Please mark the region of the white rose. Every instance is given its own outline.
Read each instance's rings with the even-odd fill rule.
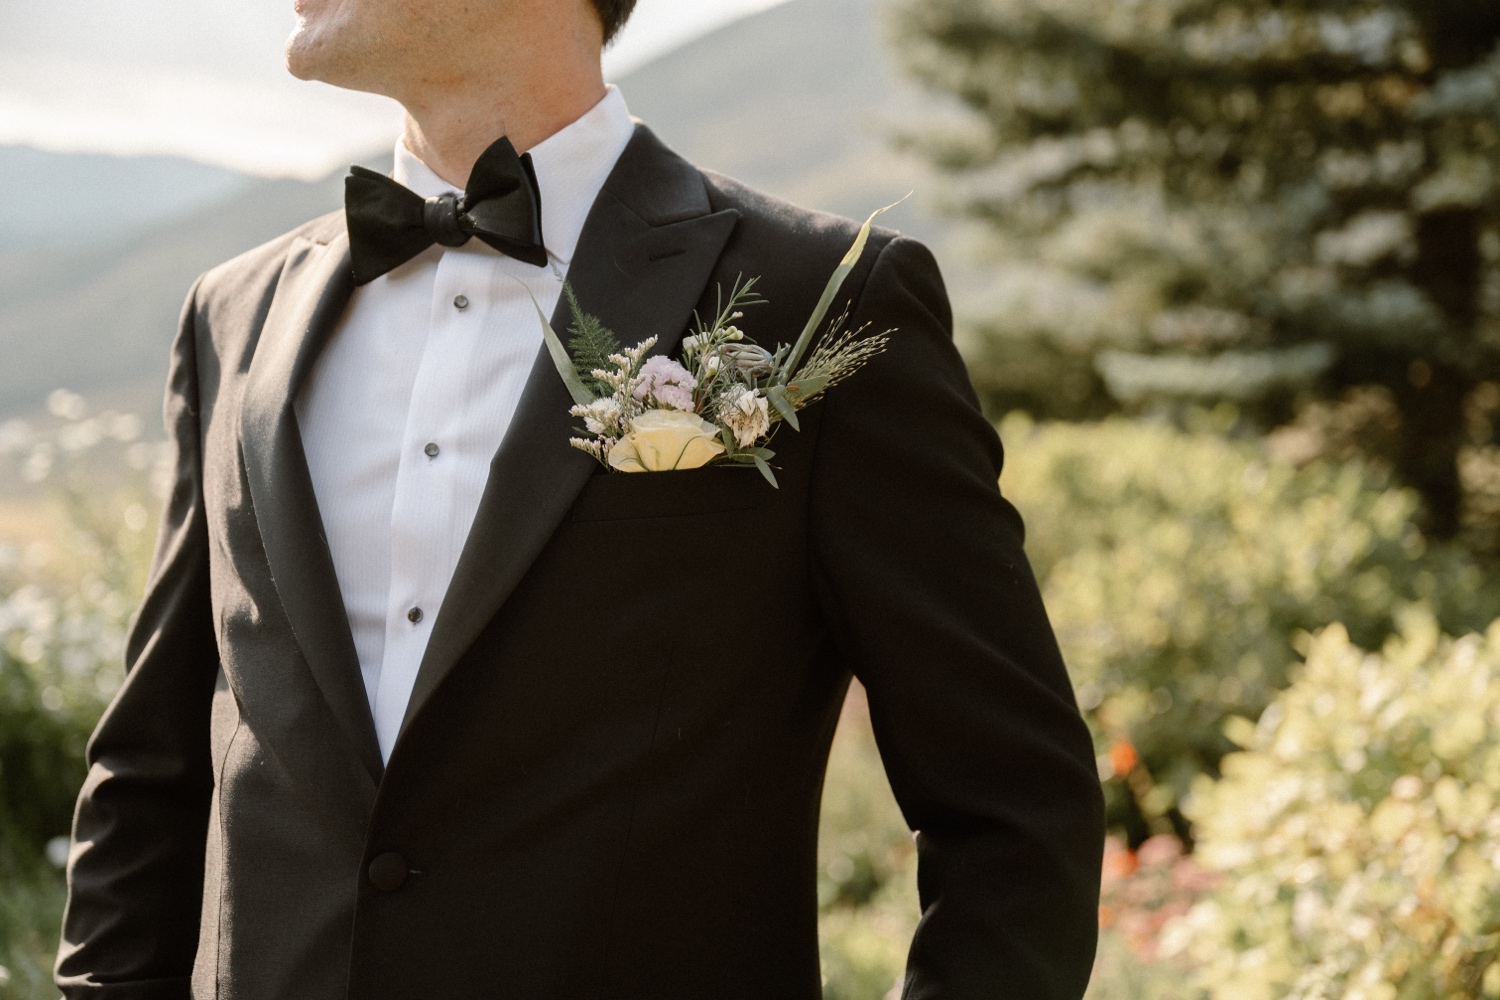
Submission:
[[[703,466],[726,449],[718,437],[718,427],[693,413],[674,410],[654,409],[640,414],[631,421],[629,430],[611,449],[608,460],[611,467],[624,472],[652,472],[693,469]]]
[[[726,398],[719,411],[720,418],[735,435],[738,445],[743,448],[752,447],[756,441],[768,432],[770,424],[767,398],[757,392],[742,389]]]

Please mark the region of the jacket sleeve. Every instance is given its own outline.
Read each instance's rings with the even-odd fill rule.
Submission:
[[[1084,994],[1095,954],[1104,810],[1093,750],[1023,547],[1022,519],[997,489],[1003,454],[998,437],[981,410],[951,336],[951,314],[936,263],[923,245],[898,236],[882,249],[858,298],[853,325],[870,324],[871,335],[891,329],[889,348],[825,397],[810,501],[816,584],[840,654],[867,689],[874,731],[895,796],[917,838],[922,917],[910,951],[904,996],[908,1000],[1076,1000]]]
[[[209,744],[210,709],[219,666],[210,601],[207,537],[202,491],[200,421],[196,366],[195,289],[188,300],[173,350],[165,406],[166,429],[175,453],[175,476],[163,517],[146,593],[126,645],[126,679],[88,744],[88,772],[77,804],[68,874],[68,895],[55,982],[69,1000],[86,997],[125,1000],[186,1000],[198,939],[205,850],[212,786]]]

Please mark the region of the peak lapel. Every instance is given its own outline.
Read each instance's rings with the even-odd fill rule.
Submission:
[[[316,499],[293,407],[295,397],[347,305],[354,289],[347,235],[341,235],[325,245],[299,239],[291,249],[258,342],[247,378],[240,415],[245,466],[257,521],[273,579],[297,641],[322,694],[375,782],[383,768],[356,652]]]
[[[700,173],[660,143],[647,128],[640,125],[591,210],[567,277],[582,305],[628,344],[654,334],[659,340],[652,353],[670,353],[678,344],[739,216],[734,210],[712,213]],[[487,486],[465,547],[434,626],[402,726],[406,728],[519,583],[597,467],[595,460],[567,444],[577,420],[568,414],[572,401],[544,347],[534,363],[512,424],[491,465]],[[555,329],[564,330],[570,321],[564,299],[552,320]]]

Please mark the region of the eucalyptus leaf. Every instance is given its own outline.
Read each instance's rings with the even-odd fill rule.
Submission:
[[[542,325],[546,344],[550,355],[557,370],[575,403],[581,405],[586,405],[595,401],[595,397],[584,384],[578,375],[572,359],[533,296],[532,301]]]
[[[786,396],[786,390],[784,386],[774,386],[767,391],[767,397],[781,415],[793,429],[800,432],[800,426],[794,408]]]
[[[784,371],[783,382],[788,375],[795,374],[796,369],[844,282],[862,255],[868,240],[874,220],[907,199],[903,198],[897,202],[875,211],[862,226],[855,241],[830,278],[811,316],[788,357]]]
[[[799,401],[804,401],[819,393],[825,388],[830,380],[828,376],[815,376],[803,379],[794,379],[785,388],[785,396],[788,401],[794,404]]]
[[[763,476],[770,484],[774,488],[780,489],[772,470],[765,460],[758,455],[754,455],[755,464]]]

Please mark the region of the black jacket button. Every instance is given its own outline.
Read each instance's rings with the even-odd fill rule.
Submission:
[[[368,876],[372,884],[383,891],[391,892],[403,886],[408,874],[408,866],[403,856],[396,852],[387,852],[374,857],[368,868]]]

